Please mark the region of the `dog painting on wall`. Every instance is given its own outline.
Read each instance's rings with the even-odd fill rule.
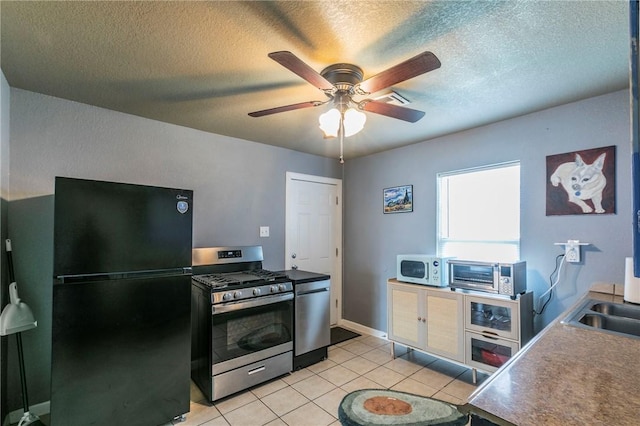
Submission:
[[[615,213],[615,146],[567,153],[547,157],[547,215],[586,214],[592,214]]]

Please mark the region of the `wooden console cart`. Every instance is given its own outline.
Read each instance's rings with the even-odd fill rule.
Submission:
[[[392,342],[391,353],[395,357],[395,343],[451,361],[471,367],[475,384],[477,369],[487,372],[494,372],[533,337],[533,292],[522,293],[515,301],[509,298],[485,293],[452,291],[449,287],[440,288],[399,282],[395,279],[389,279],[387,285],[388,319],[388,339]]]

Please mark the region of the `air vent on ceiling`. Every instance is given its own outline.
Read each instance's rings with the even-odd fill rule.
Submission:
[[[410,104],[410,101],[402,96],[396,92],[392,91],[375,98],[376,101],[402,106]]]

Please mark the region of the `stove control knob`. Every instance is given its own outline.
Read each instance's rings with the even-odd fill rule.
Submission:
[[[253,288],[253,295],[255,296],[259,296],[261,294],[261,290],[259,288],[255,288],[254,290]]]
[[[278,287],[275,285],[271,285],[270,288],[270,292],[273,293],[277,292],[278,291]]]
[[[222,300],[225,301],[227,301],[231,299],[232,299],[233,296],[232,293],[226,293],[222,296]]]
[[[240,291],[236,291],[233,293],[233,297],[236,298],[236,299],[241,297],[242,296],[242,292]]]
[[[286,290],[286,286],[283,284],[279,284],[278,287],[279,291],[284,291]]]

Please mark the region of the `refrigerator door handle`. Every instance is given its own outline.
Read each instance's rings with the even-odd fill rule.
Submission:
[[[83,274],[75,275],[64,275],[56,276],[54,283],[59,284],[81,282],[115,280],[169,276],[180,275],[192,275],[192,267],[184,267],[182,268],[163,269],[147,271],[130,271],[110,273]]]

